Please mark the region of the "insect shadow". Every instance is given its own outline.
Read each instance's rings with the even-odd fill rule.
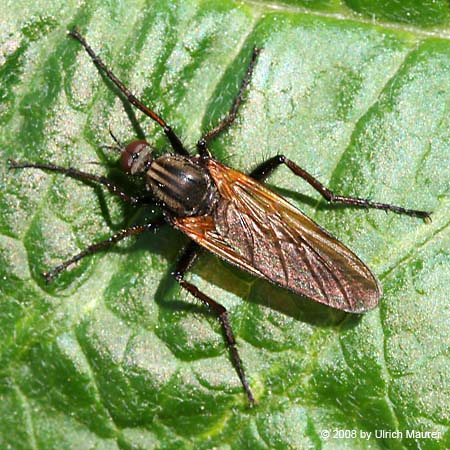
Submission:
[[[123,171],[142,180],[146,190],[144,195],[131,195],[120,186],[109,179],[70,167],[61,167],[54,164],[10,161],[10,169],[34,168],[63,174],[83,181],[98,183],[133,207],[149,207],[148,194],[160,206],[161,214],[146,221],[119,231],[104,241],[93,244],[43,275],[48,282],[83,258],[110,247],[128,237],[151,233],[168,224],[191,239],[180,255],[171,275],[180,286],[205,305],[219,319],[232,362],[251,406],[256,402],[245,372],[227,310],[221,303],[208,296],[185,278],[202,251],[206,250],[253,276],[288,290],[293,293],[344,312],[360,314],[376,307],[382,294],[381,285],[367,266],[349,249],[316,223],[262,183],[282,164],[319,192],[328,202],[364,208],[372,208],[429,219],[430,213],[365,199],[336,195],[308,172],[283,155],[278,154],[263,162],[247,175],[223,164],[213,157],[209,150],[209,144],[234,123],[261,50],[254,47],[246,72],[229,114],[197,142],[197,154],[192,157],[173,129],[157,114],[141,102],[108,68],[77,30],[68,33],[81,44],[99,70],[122,94],[128,102],[156,122],[164,132],[173,151],[156,157],[153,147],[143,139],[134,141],[124,146],[117,141],[117,145],[121,152],[120,161]],[[297,316],[293,309],[277,301],[259,300],[256,294],[257,301],[294,317],[304,318],[306,313]],[[308,320],[314,321],[315,306]],[[165,288],[164,279],[159,289]]]

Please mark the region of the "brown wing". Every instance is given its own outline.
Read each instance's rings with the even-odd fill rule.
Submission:
[[[381,295],[381,289],[376,279],[364,263],[351,251],[308,217],[291,205],[283,198],[250,177],[221,164],[217,161],[211,159],[208,163],[209,171],[216,184],[220,194],[220,199],[212,215],[175,219],[175,226],[199,244],[222,258],[251,273],[286,288],[338,309],[358,313],[366,311],[376,306]]]

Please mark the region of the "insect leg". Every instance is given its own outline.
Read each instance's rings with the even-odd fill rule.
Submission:
[[[236,346],[236,342],[226,308],[200,291],[196,286],[184,280],[184,275],[193,264],[199,255],[200,248],[197,243],[191,242],[184,250],[178,262],[173,275],[177,281],[181,286],[206,305],[216,314],[222,326],[227,345],[231,355],[232,361],[248,398],[251,407],[256,403],[243,369],[243,365]]]
[[[387,211],[392,211],[396,213],[423,218],[427,221],[431,220],[429,212],[404,208],[399,206],[377,202],[362,198],[341,196],[335,194],[309,173],[284,156],[285,155],[278,155],[264,162],[251,172],[249,175],[259,181],[264,181],[279,165],[284,164],[296,175],[301,177],[315,189],[330,203],[337,203],[351,205],[359,207],[379,209]]]
[[[67,176],[84,181],[91,182],[97,182],[105,186],[111,193],[120,197],[124,201],[133,205],[142,205],[147,203],[142,198],[131,196],[122,191],[122,189],[114,183],[109,180],[105,177],[92,174],[69,167],[64,167],[46,163],[38,163],[18,162],[10,159],[9,164],[9,168],[13,169],[32,168],[55,172],[61,173]]]
[[[239,92],[235,99],[232,107],[228,115],[219,124],[200,139],[197,144],[197,148],[202,155],[206,152],[207,144],[219,134],[227,128],[232,125],[236,118],[238,110],[243,100],[244,93],[250,81],[256,62],[256,61],[261,49],[255,47],[253,50],[252,57],[247,69],[246,75],[242,81]]]
[[[101,59],[93,50],[80,33],[75,29],[68,34],[80,42],[87,52],[98,69],[106,75],[128,99],[128,101],[161,126],[175,152],[185,156],[190,156],[178,137],[169,125],[158,115],[153,111],[147,107],[138,99],[130,91],[114,74],[111,70],[110,71]]]
[[[91,255],[108,247],[113,244],[115,244],[127,237],[134,236],[146,231],[154,231],[166,222],[162,216],[153,222],[145,225],[137,225],[121,231],[100,242],[90,245],[85,249],[48,272],[44,272],[43,275],[47,282],[51,282],[56,275],[57,275],[86,256]]]

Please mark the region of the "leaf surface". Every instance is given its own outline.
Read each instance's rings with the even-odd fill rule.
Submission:
[[[234,3],[191,0],[186,2],[41,3],[21,1],[6,9],[0,33],[0,146],[3,156],[0,168],[0,295],[0,447],[13,449],[284,448],[342,448],[437,449],[449,447],[449,266],[450,80],[449,3],[444,1],[307,1]],[[47,286],[40,275],[83,248],[133,224],[151,220],[155,213],[150,209],[138,211],[99,189],[59,175],[29,170],[9,171],[6,159],[60,164],[111,177],[132,193],[140,186],[119,172],[115,153],[100,147],[111,143],[108,128],[123,142],[145,137],[159,153],[171,150],[160,128],[124,103],[100,75],[80,45],[66,35],[75,25],[125,84],[172,125],[189,149],[227,113],[244,74],[254,45],[263,48],[236,123],[210,146],[215,158],[244,172],[269,157],[282,152],[336,192],[432,211],[433,223],[396,215],[327,205],[311,188],[283,167],[268,180],[270,185],[355,251],[380,279],[385,293],[378,308],[360,317],[338,312],[254,278],[207,254],[201,257],[188,279],[228,309],[247,374],[260,406],[250,410],[226,351],[218,322],[173,282],[170,273],[187,238],[168,227],[86,259]],[[402,433],[401,437],[375,437],[376,429]],[[407,435],[407,430],[435,432],[434,438]]]

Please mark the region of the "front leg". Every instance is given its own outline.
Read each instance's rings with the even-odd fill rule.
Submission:
[[[198,257],[199,253],[201,249],[198,244],[191,242],[184,250],[178,262],[173,275],[182,288],[186,289],[190,293],[210,308],[210,310],[216,314],[222,326],[227,345],[230,352],[233,364],[239,377],[248,398],[249,404],[253,407],[256,403],[243,369],[243,364],[237,349],[236,342],[228,316],[228,313],[225,307],[202,292],[194,285],[184,280],[184,275],[192,266]]]
[[[105,64],[99,56],[97,55],[84,38],[75,28],[69,34],[70,36],[79,41],[101,73],[108,77],[128,100],[133,105],[157,123],[162,128],[175,152],[184,156],[189,156],[189,154],[178,137],[170,126],[157,114],[152,110],[146,106],[136,97],[132,93],[119,79]]]
[[[254,47],[252,57],[247,68],[246,74],[241,84],[238,94],[235,98],[231,109],[227,116],[214,128],[202,137],[197,144],[197,148],[200,154],[204,156],[210,156],[207,147],[208,143],[233,124],[237,116],[238,111],[243,99],[244,93],[250,82],[256,62],[258,56],[262,49]]]

